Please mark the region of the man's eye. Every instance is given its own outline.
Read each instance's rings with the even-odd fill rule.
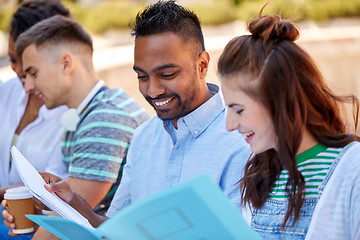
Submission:
[[[144,81],[148,79],[148,76],[144,75],[143,76],[139,75],[137,76],[138,80]]]
[[[164,79],[171,79],[175,77],[176,75],[176,73],[171,73],[173,74],[161,74],[160,77]]]

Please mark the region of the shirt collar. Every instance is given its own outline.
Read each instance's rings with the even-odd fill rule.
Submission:
[[[82,119],[86,116],[98,105],[100,101],[102,101],[104,97],[105,91],[109,89],[107,86],[102,86],[104,87],[101,87],[89,102],[87,106],[80,115],[80,119]]]
[[[59,110],[60,112],[64,112],[68,107],[64,105],[57,107],[53,109],[49,109],[43,104],[40,108],[38,114],[38,118],[49,119],[54,117],[54,116],[59,114]]]
[[[182,126],[181,121],[185,123],[184,125],[186,126],[194,137],[200,136],[219,114],[225,110],[225,106],[222,100],[219,90],[219,86],[215,85],[216,84],[207,83],[208,88],[211,92],[215,93],[212,97],[196,109],[190,113],[183,117],[178,120],[178,127]],[[167,131],[169,130],[169,126],[166,125],[171,123],[171,121],[164,121],[164,126]]]

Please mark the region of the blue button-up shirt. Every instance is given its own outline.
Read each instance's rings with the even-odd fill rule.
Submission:
[[[249,147],[241,135],[236,132],[227,132],[225,127],[226,121],[225,107],[219,92],[219,87],[213,84],[208,84],[209,90],[217,93],[206,102],[189,114],[179,119],[177,123],[178,129],[176,130],[171,121],[163,121],[157,116],[138,127],[135,133],[127,156],[127,160],[119,188],[116,193],[106,216],[111,217],[119,210],[135,201],[166,188],[197,176],[207,174],[219,185],[226,195],[236,206],[240,206],[240,191],[237,183],[242,176],[245,164],[249,157],[250,153]]]

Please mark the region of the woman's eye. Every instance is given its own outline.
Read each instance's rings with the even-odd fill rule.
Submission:
[[[240,115],[243,111],[243,109],[241,110],[236,111],[236,114]]]

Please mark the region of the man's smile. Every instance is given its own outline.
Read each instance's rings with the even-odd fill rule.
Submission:
[[[153,100],[153,102],[155,106],[159,107],[163,106],[167,104],[172,100],[175,98],[174,97],[168,98],[164,100],[165,99]]]

